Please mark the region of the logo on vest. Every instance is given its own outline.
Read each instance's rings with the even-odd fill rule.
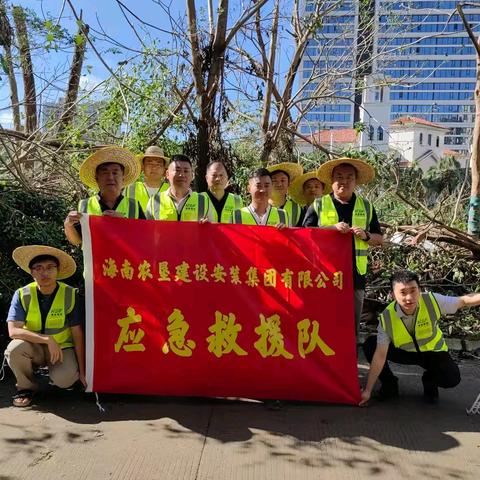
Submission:
[[[63,317],[64,313],[62,308],[54,308],[56,309],[51,309],[49,313],[49,316],[54,317]]]

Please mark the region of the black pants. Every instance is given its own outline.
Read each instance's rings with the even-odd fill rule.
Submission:
[[[461,379],[459,369],[457,365],[448,352],[444,351],[440,352],[408,352],[395,347],[390,343],[387,356],[387,360],[382,371],[379,376],[380,381],[388,383],[396,379],[389,366],[388,361],[401,364],[412,365],[418,365],[425,369],[422,379],[425,388],[429,388],[433,387],[452,388],[459,384]],[[363,351],[368,362],[371,363],[373,357],[376,349],[377,341],[376,334],[367,338],[363,346]]]

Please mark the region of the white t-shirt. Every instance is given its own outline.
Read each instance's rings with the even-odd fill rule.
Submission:
[[[457,312],[459,305],[459,297],[447,296],[435,293],[433,293],[439,307],[441,315],[451,315]],[[415,321],[416,313],[408,315],[403,312],[397,303],[396,308],[397,315],[400,317],[409,333],[414,334]],[[391,340],[382,327],[381,323],[379,322],[377,330],[377,344],[384,345],[390,343]]]

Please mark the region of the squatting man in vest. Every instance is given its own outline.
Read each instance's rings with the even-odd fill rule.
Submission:
[[[375,173],[374,169],[364,161],[345,157],[328,161],[321,165],[317,172],[317,176],[323,183],[332,185],[332,193],[315,200],[308,210],[303,223],[303,227],[314,227],[334,229],[343,234],[352,234],[354,299],[355,327],[357,332],[359,326],[363,304],[366,282],[367,260],[368,247],[383,244],[383,237],[375,209],[371,203],[355,193],[355,187],[368,183],[374,179]]]
[[[452,314],[462,308],[480,305],[480,293],[473,293],[458,297],[448,296],[421,291],[418,274],[405,270],[400,270],[393,274],[390,281],[394,301],[390,303],[380,316],[377,335],[370,336],[365,342],[363,347],[365,355],[370,364],[370,368],[366,386],[362,393],[361,407],[366,405],[370,398],[377,378],[382,382],[378,398],[383,400],[399,396],[398,379],[390,370],[389,361],[395,363],[421,366],[425,371],[422,377],[425,401],[435,404],[438,400],[438,387],[453,388],[460,382],[460,373],[458,367],[448,352],[448,348],[438,323],[442,315]]]
[[[301,207],[294,201],[288,197],[288,189],[291,183],[299,176],[303,173],[303,168],[300,164],[291,162],[285,162],[269,166],[266,169],[271,173],[272,185],[272,189],[269,201],[271,206],[284,210],[287,214],[289,222],[288,227],[302,226],[299,224],[301,217]]]
[[[81,309],[77,290],[59,281],[69,277],[75,272],[76,266],[72,257],[62,251],[52,247],[33,245],[15,248],[12,257],[19,267],[32,275],[33,282],[17,290],[13,297],[7,318],[9,335],[12,340],[5,351],[5,357],[16,378],[17,393],[13,397],[13,405],[17,407],[29,407],[38,388],[34,375],[34,367],[48,367],[51,383],[61,388],[69,388],[79,381],[86,387],[84,337],[82,326]]]
[[[147,206],[148,200],[154,195],[167,189],[169,185],[165,177],[166,168],[168,167],[170,159],[164,155],[163,149],[157,146],[149,146],[145,152],[137,157],[139,161],[143,175],[143,181],[140,180],[135,182],[125,189],[124,194],[127,198],[131,198],[139,202],[142,209],[145,213]]]
[[[123,196],[122,189],[136,181],[140,173],[140,164],[133,154],[124,148],[114,147],[105,147],[97,151],[86,159],[80,167],[79,173],[81,181],[88,187],[98,191],[99,193],[88,198],[80,201],[77,210],[69,212],[64,223],[64,229],[67,239],[74,245],[79,245],[82,241],[80,223],[80,218],[83,213],[94,215],[140,219],[145,219],[145,215],[138,201]]]
[[[230,223],[233,210],[243,208],[243,202],[240,196],[235,194],[226,192],[229,180],[227,171],[225,165],[221,162],[217,160],[211,162],[207,165],[205,178],[208,186],[208,191],[201,194],[208,199],[212,207],[213,221],[217,223]]]
[[[261,168],[256,170],[250,175],[247,188],[248,192],[251,196],[251,203],[246,207],[239,209],[233,211],[231,223],[236,224],[266,226],[274,226],[280,229],[288,225],[288,215],[284,210],[274,207],[269,204],[269,200],[272,190],[272,181],[270,172],[266,168]]]
[[[191,190],[191,185],[193,178],[193,173],[192,162],[188,156],[181,154],[177,154],[172,157],[166,173],[169,186],[167,190],[159,192],[149,199],[147,206],[146,215],[147,219],[167,221],[183,221],[204,222],[213,221],[213,215],[211,211],[209,198]]]

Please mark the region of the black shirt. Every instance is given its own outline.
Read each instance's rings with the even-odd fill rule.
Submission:
[[[221,200],[218,200],[209,190],[206,192],[215,209],[217,213],[219,223],[221,220],[221,215],[223,210],[229,194],[225,191],[224,195]]]
[[[58,282],[55,290],[49,295],[42,294],[37,287],[37,296],[40,310],[42,327],[41,328],[41,333],[44,334],[47,317],[59,288]],[[83,324],[84,319],[84,313],[83,306],[84,302],[79,300],[78,291],[75,291],[75,308],[66,317],[66,326],[70,327]]]
[[[105,203],[100,195],[98,195],[99,199],[99,203],[102,213],[107,210],[116,210],[116,209],[124,197],[121,193],[115,203],[112,209],[111,207],[110,207]],[[136,202],[138,203],[138,210],[139,212],[138,219],[146,219],[146,217],[141,207],[140,203]],[[80,236],[82,235],[81,229],[81,225],[79,223],[75,225],[75,227]]]
[[[330,195],[337,212],[339,218],[339,222],[344,222],[351,226],[352,226],[352,220],[354,207],[357,195],[353,194],[351,199],[347,203],[343,203],[336,199],[332,192]],[[354,263],[353,274],[354,289],[365,289],[366,283],[366,276],[359,274],[356,267],[355,258],[355,247],[353,237],[352,239],[353,259]],[[318,227],[318,217],[312,205],[307,210],[303,224],[304,227]],[[369,225],[367,229],[368,232],[382,235],[381,229],[374,206],[372,209],[372,217]]]

